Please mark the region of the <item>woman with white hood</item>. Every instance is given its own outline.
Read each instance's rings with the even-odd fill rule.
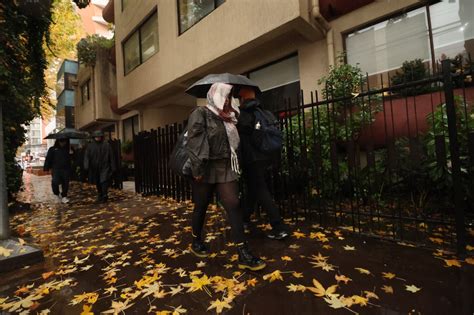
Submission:
[[[203,241],[202,231],[205,220],[206,211],[213,193],[217,191],[221,203],[226,211],[231,228],[232,238],[238,249],[239,261],[238,267],[242,269],[261,270],[266,266],[264,262],[250,253],[245,239],[242,218],[239,207],[239,192],[238,179],[240,172],[237,154],[240,140],[236,126],[239,113],[239,100],[232,97],[232,85],[221,83],[214,83],[209,90],[207,96],[207,105],[196,109],[191,114],[188,121],[188,131],[186,148],[191,162],[193,201],[195,205],[192,219],[193,241],[190,248],[192,253],[199,257],[205,257],[209,255],[209,250]]]

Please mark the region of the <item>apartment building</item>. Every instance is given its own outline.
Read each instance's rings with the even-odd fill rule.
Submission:
[[[374,84],[401,66],[404,61],[420,58],[428,64],[442,58],[471,53],[474,57],[474,0],[422,1],[418,0],[227,0],[111,0],[104,10],[105,20],[115,23],[117,86],[117,109],[132,111],[120,117],[120,135],[124,135],[125,117],[132,131],[150,129],[184,119],[192,107],[201,102],[183,93],[185,89],[197,80],[210,73],[230,72],[244,74],[260,85],[265,106],[273,111],[284,107],[283,99],[296,96],[299,90],[309,91],[320,90],[317,80],[327,74],[330,66],[335,64],[338,55],[345,51],[345,62],[360,66]],[[310,102],[310,94],[305,93],[305,102]]]

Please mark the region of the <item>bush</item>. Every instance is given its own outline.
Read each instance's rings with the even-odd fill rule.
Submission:
[[[397,71],[395,75],[391,79],[391,85],[399,85],[403,84],[417,81],[422,80],[428,77],[429,73],[422,60],[420,59],[416,59],[411,61],[405,61],[401,68],[401,72]],[[405,96],[411,96],[423,94],[428,93],[432,88],[428,85],[424,84],[425,85],[415,86],[400,90],[399,94]]]
[[[77,53],[79,62],[87,66],[94,66],[96,61],[96,56],[98,48],[105,48],[107,49],[113,47],[114,43],[114,39],[108,39],[104,37],[95,34],[93,35],[89,35],[85,38],[81,39],[77,45]]]

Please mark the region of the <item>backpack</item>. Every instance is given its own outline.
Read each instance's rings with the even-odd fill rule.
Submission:
[[[272,113],[266,110],[256,107],[256,110],[254,112],[255,120],[254,128],[252,132],[251,139],[253,147],[265,155],[267,155],[270,157],[276,154],[276,153],[280,153],[283,145],[283,136],[282,132],[278,126],[278,121]]]
[[[189,156],[186,150],[186,146],[188,139],[187,137],[188,133],[187,126],[183,131],[178,137],[177,141],[173,150],[170,156],[169,163],[169,167],[176,175],[184,177],[191,176],[191,164]]]
[[[192,176],[191,161],[188,154],[186,150],[186,146],[188,141],[188,127],[187,124],[182,132],[178,137],[177,141],[169,159],[169,167],[176,175],[184,177],[188,177]]]

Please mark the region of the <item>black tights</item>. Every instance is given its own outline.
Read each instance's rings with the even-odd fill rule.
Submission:
[[[228,218],[230,222],[233,241],[237,244],[241,244],[245,241],[243,225],[242,219],[242,215],[239,211],[239,206],[238,185],[237,181],[213,184],[201,183],[193,181],[192,187],[193,195],[193,201],[195,205],[193,213],[192,222],[193,236],[199,239],[202,237],[202,231],[206,215],[206,211],[215,189],[217,191],[219,198],[227,213]]]

